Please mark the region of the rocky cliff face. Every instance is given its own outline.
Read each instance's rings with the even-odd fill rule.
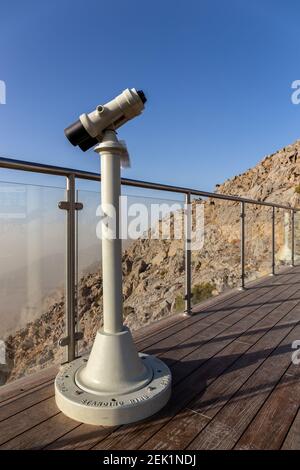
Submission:
[[[139,239],[133,242],[123,254],[123,279],[124,313],[125,323],[134,329],[176,312],[182,311],[184,306],[184,251],[183,241],[174,238],[170,240]],[[240,208],[238,203],[214,199],[202,200],[198,198],[193,201],[193,218],[195,223],[197,205],[202,205],[204,212],[204,244],[202,248],[192,252],[192,279],[194,304],[224,290],[238,285],[240,276]],[[60,298],[52,302],[48,299],[47,308],[38,320],[31,323],[6,339],[7,353],[7,365],[0,370],[0,383],[11,380],[62,360],[63,350],[58,344],[59,339],[64,336],[64,296],[62,292]],[[284,204],[299,205],[300,181],[300,140],[270,156],[243,174],[235,177],[216,187],[216,193],[242,196],[263,201],[271,201]],[[270,272],[271,209],[255,205],[246,205],[246,273],[249,280]],[[79,318],[79,328],[84,331],[84,340],[80,342],[80,351],[90,348],[97,329],[102,323],[102,277],[100,272],[85,274],[80,280],[78,294]],[[284,262],[288,259],[288,231],[290,223],[289,214],[284,215],[284,211],[276,211],[276,227],[277,263]]]
[[[295,195],[295,189],[300,183],[300,141],[296,141],[295,143],[284,148],[273,154],[267,156],[258,164],[244,173],[235,177],[216,187],[216,192],[233,195],[246,196],[252,199],[288,204],[293,202]]]

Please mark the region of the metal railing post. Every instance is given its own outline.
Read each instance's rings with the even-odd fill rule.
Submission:
[[[293,209],[291,212],[291,266],[294,267],[295,265],[295,212]]]
[[[275,275],[275,208],[273,205],[272,210],[272,273],[270,274]]]
[[[78,308],[78,298],[79,292],[78,288],[79,284],[79,232],[78,234],[79,226],[79,207],[83,208],[82,204],[78,206],[79,196],[79,191],[75,189],[76,198],[75,211],[75,324],[75,335],[76,339],[75,352],[76,357],[78,357],[79,353],[78,340],[83,338],[83,330],[82,333],[79,329]],[[77,211],[76,209],[77,206]]]
[[[74,175],[69,175],[67,178],[67,201],[69,205],[67,213],[67,229],[66,252],[67,253],[66,260],[66,325],[68,341],[67,348],[67,361],[69,362],[75,359],[76,355],[75,326],[76,291],[76,283],[75,262],[76,250],[75,227],[75,179]]]
[[[66,359],[67,363],[73,361],[76,357],[76,341],[82,338],[82,333],[76,331],[76,317],[77,307],[76,303],[77,299],[76,292],[77,285],[76,280],[76,217],[76,211],[82,209],[83,205],[80,203],[76,202],[75,181],[75,174],[71,174],[66,177],[67,182],[67,186],[66,190],[67,194],[67,201],[60,201],[58,205],[60,209],[66,210],[66,288],[65,301],[66,323],[66,337],[60,339],[59,344],[67,347]]]
[[[191,291],[191,229],[192,225],[191,202],[191,194],[186,192],[185,199],[185,315],[191,315],[191,296],[192,298]]]
[[[241,201],[240,206],[240,258],[241,268],[240,285],[240,289],[243,290],[245,289],[245,203]]]

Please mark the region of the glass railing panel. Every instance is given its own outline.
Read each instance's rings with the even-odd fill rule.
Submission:
[[[294,214],[294,251],[295,249],[294,259],[295,265],[299,265],[300,263],[300,212],[298,211],[297,210]]]
[[[77,330],[83,332],[83,338],[78,344],[78,353],[81,354],[91,348],[97,329],[101,326],[102,318],[102,289],[101,266],[101,256],[102,248],[101,239],[97,238],[96,230],[99,219],[96,214],[99,205],[101,201],[100,196],[100,184],[98,190],[77,190],[77,200],[83,204],[83,209],[77,212],[77,250],[78,254],[77,261],[78,297],[77,299],[78,311],[78,321]]]
[[[176,199],[169,199],[159,192],[159,197],[155,197],[157,192],[136,189],[135,195],[133,188],[123,188],[121,207],[123,232],[122,238],[123,296],[123,309],[124,323],[134,330],[172,314],[184,311],[184,273],[183,202],[180,196]],[[82,353],[90,348],[98,328],[102,326],[103,319],[102,311],[101,241],[96,234],[96,228],[101,218],[95,214],[100,201],[100,193],[96,191],[89,192],[80,190],[78,194],[78,200],[83,203],[84,207],[78,214],[78,276],[79,280],[78,299],[79,329],[84,332],[84,337],[79,346],[79,352]]]
[[[192,305],[197,304],[228,289],[238,286],[240,281],[240,207],[238,202],[223,200],[215,198],[204,198],[194,197],[192,210],[193,216],[193,231],[192,238],[196,242],[191,254],[192,262]]]
[[[292,234],[291,230],[292,224],[291,211],[287,211],[283,209],[276,209],[275,214],[275,258],[276,268],[280,269],[280,267],[287,266],[291,264],[292,258]]]
[[[123,241],[123,279],[124,313],[125,323],[133,330],[171,315],[184,311],[184,203],[182,195],[158,192],[153,192],[145,190],[139,195],[128,194],[125,189],[123,193],[127,198],[128,226],[127,239]]]
[[[65,335],[65,310],[64,306],[65,284],[65,213],[58,208],[58,202],[65,199],[65,189],[42,186],[0,182],[0,243],[1,247],[0,260],[0,316],[1,320],[0,333],[1,346],[0,369],[0,384],[7,383],[53,364],[59,364],[62,360],[64,351],[58,344],[59,339]]]
[[[272,272],[272,208],[267,206],[252,204],[246,204],[245,207],[245,281],[251,281],[267,275]]]

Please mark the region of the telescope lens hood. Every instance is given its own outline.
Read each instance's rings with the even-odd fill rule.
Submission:
[[[139,96],[143,104],[145,104],[147,100],[147,99],[143,91],[142,90],[138,90],[137,93]]]
[[[82,124],[80,120],[78,120],[72,124],[64,130],[66,136],[72,145],[80,147],[83,152],[87,150],[98,143],[98,139],[91,137]]]

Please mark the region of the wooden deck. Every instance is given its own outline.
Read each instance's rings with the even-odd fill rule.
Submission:
[[[78,423],[64,416],[55,406],[53,380],[57,370],[53,368],[0,388],[0,449],[186,449],[300,449],[300,365],[293,365],[291,358],[293,340],[300,340],[300,267],[296,267],[252,285],[243,292],[234,291],[202,304],[193,317],[187,318],[179,315],[137,332],[135,338],[139,349],[159,356],[171,366],[173,377],[173,393],[170,402],[161,412],[150,419],[136,424],[110,428],[92,426]]]

